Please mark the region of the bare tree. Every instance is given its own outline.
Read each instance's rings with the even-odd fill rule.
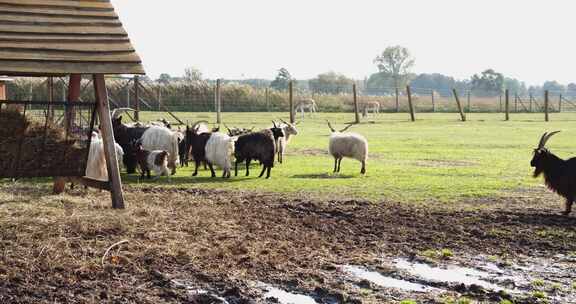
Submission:
[[[415,62],[407,48],[400,46],[392,46],[386,48],[382,53],[374,59],[374,63],[377,65],[380,72],[390,76],[394,81],[394,86],[399,87],[407,82],[408,75]]]

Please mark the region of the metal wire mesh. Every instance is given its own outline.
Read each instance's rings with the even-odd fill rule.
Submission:
[[[0,177],[5,178],[34,177],[69,176],[84,176],[86,167],[92,132],[94,127],[96,104],[83,102],[48,102],[26,101],[1,101],[0,106]]]

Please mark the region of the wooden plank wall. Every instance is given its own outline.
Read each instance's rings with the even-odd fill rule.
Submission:
[[[32,75],[87,74],[101,73],[106,74],[144,74],[140,58],[132,46],[120,20],[109,0],[0,0],[0,74],[13,75]]]

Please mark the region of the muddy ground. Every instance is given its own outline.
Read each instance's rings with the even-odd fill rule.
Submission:
[[[397,303],[408,298],[423,303],[500,303],[567,303],[575,301],[576,281],[576,217],[560,216],[561,201],[542,188],[507,193],[497,198],[472,199],[457,203],[432,203],[415,204],[383,201],[329,200],[308,199],[306,194],[292,195],[186,189],[143,188],[127,187],[126,192],[127,210],[110,210],[108,193],[77,189],[61,196],[47,195],[50,187],[16,183],[4,183],[0,188],[0,303],[282,303],[282,299],[265,294],[268,286],[311,297],[318,303]],[[394,267],[394,260],[399,258],[432,266],[460,265],[477,269],[481,266],[494,265],[492,281],[517,292],[498,291],[478,286],[430,280]],[[380,286],[369,280],[352,276],[344,270],[348,264],[391,277],[434,287],[434,292],[417,292]],[[516,279],[504,276],[513,272]]]

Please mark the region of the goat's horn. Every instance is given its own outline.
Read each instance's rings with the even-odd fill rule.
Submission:
[[[223,124],[226,129],[230,132],[230,129],[225,123]]]
[[[328,126],[332,132],[335,132],[335,130],[332,126],[330,122],[327,120],[326,121],[328,125]]]
[[[276,123],[272,120],[272,121],[274,128],[278,128],[277,127]]]
[[[543,140],[541,148],[545,146],[548,140],[554,135],[560,132],[561,131],[555,131],[553,132],[552,132],[548,134],[547,134],[545,138],[543,138]]]
[[[284,120],[282,118],[278,118],[281,119],[279,120],[288,125],[290,124],[288,123]]]
[[[547,132],[545,132],[541,137],[539,141],[538,148],[539,149],[543,147],[545,139],[547,135]]]
[[[119,115],[124,112],[131,111],[135,111],[134,109],[128,108],[117,108],[112,111],[111,118],[113,119],[118,118]]]
[[[196,129],[196,126],[201,123],[203,122],[207,124],[209,124],[209,122],[205,120],[202,120],[198,121],[192,125],[191,129]]]
[[[347,126],[343,129],[338,132],[344,132],[345,131],[353,125],[355,124],[353,123],[349,123],[351,124],[347,124],[349,125]]]

